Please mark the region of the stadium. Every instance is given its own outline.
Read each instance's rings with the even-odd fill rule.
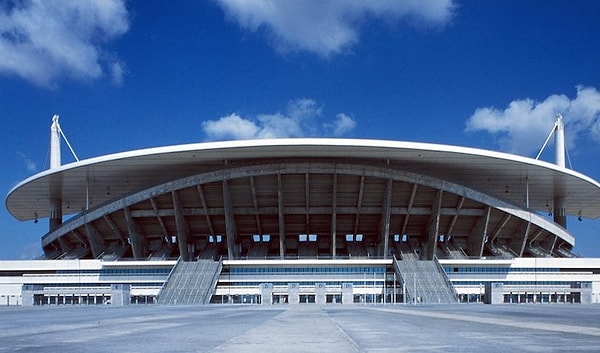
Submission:
[[[567,228],[567,217],[597,219],[600,215],[600,183],[565,166],[562,119],[555,126],[556,163],[480,149],[445,145],[395,141],[315,138],[213,142],[160,147],[112,154],[61,165],[60,132],[57,115],[52,124],[50,168],[21,182],[8,193],[5,206],[18,221],[49,220],[49,232],[41,237],[42,258],[24,261],[0,261],[0,305],[149,304],[202,304],[215,303],[264,304],[441,303],[467,302],[506,303],[600,303],[600,259],[581,258],[574,253],[575,237]]]

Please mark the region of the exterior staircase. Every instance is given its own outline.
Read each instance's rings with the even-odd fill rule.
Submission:
[[[222,261],[204,260],[200,260],[187,262],[180,259],[170,274],[158,295],[158,304],[182,305],[199,304],[208,304],[214,292],[222,267]]]
[[[411,303],[458,303],[458,297],[457,293],[437,259],[425,261],[416,259],[415,257],[405,257],[400,261],[394,258],[394,268],[397,274],[402,280],[405,286],[406,294],[406,302]]]

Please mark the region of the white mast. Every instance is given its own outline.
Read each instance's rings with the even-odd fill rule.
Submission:
[[[61,137],[64,139],[69,149],[77,162],[78,158],[62,130],[59,123],[59,115],[54,114],[52,120],[50,142],[50,170],[58,168],[62,165],[61,152]],[[51,179],[49,194],[49,231],[51,232],[57,229],[61,226],[63,217],[62,210],[62,181],[59,179]],[[63,251],[67,251],[68,246],[61,246]]]
[[[554,133],[555,151],[555,164],[562,168],[566,168],[566,150],[564,128],[563,118],[561,114],[557,114],[557,119],[551,131],[538,154],[536,160],[540,158],[541,155]],[[554,222],[565,228],[567,224],[566,209],[566,201],[562,185],[559,183],[555,185],[553,204],[553,214]]]
[[[565,157],[565,139],[563,118],[561,114],[557,114],[557,120],[555,124],[555,162],[559,167],[566,168]]]
[[[560,167],[564,169],[566,165],[565,160],[565,139],[563,118],[561,114],[558,114],[555,126],[555,163]],[[565,196],[562,193],[560,186],[558,186],[558,190],[555,190],[554,205],[554,221],[558,224],[565,228],[567,227],[566,204]]]
[[[50,169],[57,168],[61,166],[61,154],[60,143],[61,131],[60,126],[58,121],[59,119],[59,115],[54,115],[52,119],[51,131],[50,146]]]
[[[62,223],[62,199],[60,190],[62,189],[62,183],[52,182],[50,186],[49,209],[49,231],[51,232],[59,228]],[[50,142],[50,169],[60,168],[61,164],[61,152],[60,143],[61,131],[59,123],[59,116],[55,114],[52,119]],[[67,248],[62,250],[66,252]]]

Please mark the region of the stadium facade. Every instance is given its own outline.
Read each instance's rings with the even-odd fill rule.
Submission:
[[[6,197],[6,207],[21,222],[49,218],[49,230],[41,240],[44,255],[39,259],[24,261],[0,261],[0,305],[169,303],[173,304],[216,303],[435,303],[484,301],[490,303],[600,303],[600,259],[579,258],[574,252],[575,236],[567,230],[567,217],[597,219],[600,215],[600,183],[564,166],[562,119],[555,126],[557,164],[492,151],[445,145],[392,141],[337,139],[282,139],[202,143],[137,150],[93,158],[64,165],[60,163],[60,127],[55,116],[51,136],[51,168],[18,184]]]

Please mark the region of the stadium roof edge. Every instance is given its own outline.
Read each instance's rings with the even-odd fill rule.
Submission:
[[[286,139],[269,139],[208,142],[158,147],[115,153],[86,159],[41,172],[26,179],[9,191],[6,198],[6,207],[13,216],[21,220],[27,220],[45,216],[43,210],[33,213],[27,203],[38,202],[37,209],[48,205],[50,184],[57,179],[67,183],[76,183],[84,189],[91,169],[96,173],[103,172],[105,177],[111,177],[112,168],[119,168],[120,173],[113,173],[114,183],[124,182],[135,173],[145,173],[148,169],[148,165],[155,163],[158,168],[169,157],[169,166],[177,165],[179,159],[183,164],[193,157],[195,162],[206,160],[218,161],[233,158],[262,158],[307,157],[315,156],[337,158],[356,157],[360,158],[409,161],[425,166],[435,164],[464,173],[461,177],[470,178],[481,178],[488,174],[492,176],[500,170],[508,170],[515,175],[525,173],[529,176],[537,175],[546,181],[544,192],[554,194],[560,185],[561,191],[582,202],[586,207],[568,209],[569,214],[593,218],[600,218],[600,206],[597,201],[600,197],[600,183],[578,172],[543,161],[506,153],[468,147],[428,143],[382,140],[356,139],[307,138],[290,138]],[[510,183],[523,183],[516,180],[506,180],[506,188],[511,187]],[[122,171],[124,161],[127,161],[127,173]],[[63,195],[63,199],[68,199],[68,195]],[[488,166],[494,164],[496,169]]]

